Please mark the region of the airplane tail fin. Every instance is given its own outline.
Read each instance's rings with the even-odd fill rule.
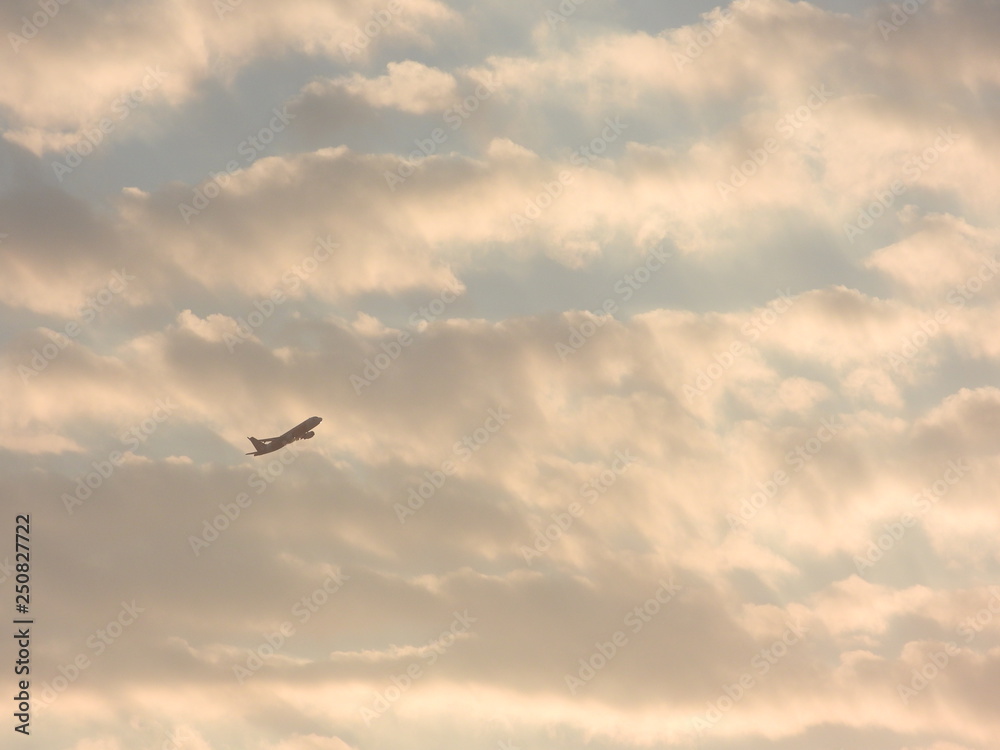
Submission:
[[[255,455],[262,451],[266,448],[266,444],[259,440],[253,437],[248,437],[255,449],[256,453],[248,453],[245,455]]]

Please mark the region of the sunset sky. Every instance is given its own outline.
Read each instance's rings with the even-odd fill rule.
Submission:
[[[0,602],[15,619],[15,515],[30,514],[30,738],[17,736],[10,697],[0,745],[63,750],[994,750],[1000,731],[1000,259],[1000,5],[990,0],[655,2],[651,0],[287,0],[12,0],[0,9],[0,489],[6,511],[0,551]],[[317,414],[316,437],[254,459],[248,437],[273,437]],[[15,695],[16,642],[2,648],[5,695]]]

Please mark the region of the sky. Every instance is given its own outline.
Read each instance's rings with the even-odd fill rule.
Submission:
[[[1000,194],[1000,6],[990,0],[653,2],[649,0],[288,0],[12,0],[0,8],[0,487],[6,512],[0,558],[0,599],[14,637],[3,638],[4,746],[63,750],[640,750],[991,750],[997,747],[1000,673],[1000,472],[1000,232],[994,199]],[[255,458],[248,437],[274,437],[313,415],[324,418],[312,438]]]

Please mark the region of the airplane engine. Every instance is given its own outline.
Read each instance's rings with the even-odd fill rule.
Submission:
[[[315,434],[313,431],[309,431],[302,436],[302,439],[310,439],[315,436],[313,435]]]

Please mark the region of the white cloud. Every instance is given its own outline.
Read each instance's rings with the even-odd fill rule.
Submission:
[[[183,733],[190,747],[355,750],[392,744],[545,747],[684,747],[713,709],[704,743],[836,744],[844,738],[930,750],[986,750],[998,730],[990,684],[1000,636],[991,581],[996,572],[998,299],[988,265],[997,253],[995,135],[989,124],[994,34],[983,2],[926,2],[885,40],[878,29],[887,7],[849,17],[807,3],[761,0],[687,28],[645,29],[622,9],[588,4],[551,30],[541,10],[527,21],[490,2],[460,10],[432,2],[407,2],[347,60],[343,48],[383,6],[301,2],[275,9],[241,3],[220,18],[210,6],[69,4],[12,57],[18,75],[0,84],[11,175],[0,195],[0,297],[4,305],[0,457],[4,495],[44,533],[31,567],[44,591],[33,614],[56,629],[37,645],[39,718],[67,748],[158,746]],[[227,158],[183,130],[208,87],[222,82],[218,113],[237,115],[241,72],[284,92],[292,118],[280,152],[259,153],[214,179]],[[120,129],[145,139],[165,165],[121,165],[118,134],[65,186],[38,155],[67,146],[150,64],[170,72]],[[486,79],[500,83],[428,156],[404,152],[444,122],[440,115]],[[313,439],[260,459],[246,459],[247,435],[279,434],[313,413],[324,418]],[[898,688],[953,641],[946,666],[905,704]],[[844,231],[889,188],[894,197],[856,237]],[[167,181],[175,159],[198,165],[201,182]],[[914,164],[949,126],[958,137],[914,173]],[[90,663],[58,691],[56,677],[82,654]],[[315,598],[332,570],[349,576],[336,594]],[[255,654],[261,666],[241,684],[232,671]],[[361,712],[381,698],[389,704],[370,722]],[[134,621],[117,620],[130,601],[142,611]],[[4,9],[13,24],[34,5]],[[110,289],[121,268],[135,279]]]
[[[421,39],[429,27],[454,21],[454,12],[435,0],[407,0],[395,14],[380,0],[344,5],[311,0],[300,0],[275,7],[225,1],[212,4],[158,0],[136,9],[116,0],[96,2],[63,4],[44,26],[6,55],[16,74],[0,80],[0,102],[14,113],[13,127],[4,137],[38,154],[62,148],[86,138],[104,119],[124,129],[133,123],[126,119],[135,109],[130,91],[145,88],[151,105],[159,114],[192,101],[206,80],[229,79],[254,60],[273,58],[288,54],[310,54],[347,62],[390,40]],[[39,7],[28,0],[21,0],[14,6],[6,6],[7,28],[18,28],[20,19],[31,16]],[[146,127],[156,127],[156,120],[149,119]],[[98,45],[95,39],[106,39],[110,42]],[[154,81],[149,70],[158,72]]]
[[[415,114],[421,114],[444,109],[453,102],[456,92],[456,82],[452,75],[414,61],[405,61],[397,63],[388,63],[387,74],[374,79],[368,79],[358,74],[348,77],[329,81],[326,85],[334,89],[341,89],[364,100],[373,107],[389,107]],[[311,84],[307,91],[317,92],[321,90],[317,84]]]

